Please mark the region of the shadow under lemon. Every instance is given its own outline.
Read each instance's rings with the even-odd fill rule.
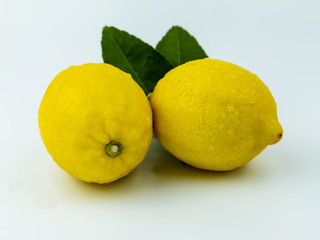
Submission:
[[[86,183],[71,177],[68,174],[64,173],[64,177],[59,181],[62,186],[63,192],[74,193],[77,195],[87,195],[91,197],[100,197],[101,195],[116,196],[136,194],[142,191],[163,188],[173,184],[183,184],[184,180],[188,184],[192,182],[214,183],[247,181],[252,179],[256,179],[262,175],[259,167],[250,166],[250,164],[231,171],[219,172],[210,171],[198,169],[188,165],[182,162],[165,150],[155,138],[153,138],[152,144],[148,153],[145,159],[138,167],[125,177],[111,183],[105,184]]]
[[[101,184],[84,182],[75,178],[71,177],[73,179],[69,183],[75,187],[72,191],[75,191],[82,195],[89,195],[92,197],[103,195],[107,194],[109,196],[113,194],[117,195],[118,196],[123,194],[126,195],[130,193],[132,191],[136,191],[139,186],[141,185],[141,181],[143,176],[141,172],[134,169],[131,173],[124,177],[113,182],[106,184]],[[70,176],[65,176],[69,177],[70,179]]]

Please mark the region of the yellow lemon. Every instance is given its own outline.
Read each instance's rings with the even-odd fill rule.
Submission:
[[[179,66],[169,72],[157,84],[150,98],[153,113],[155,134],[161,144],[174,156],[188,164],[201,169],[220,171],[232,170],[246,164],[262,151],[269,145],[277,143],[281,139],[283,132],[282,128],[278,121],[276,103],[267,86],[254,74],[236,65],[219,60],[203,59],[189,62]]]
[[[50,84],[41,102],[38,114],[38,121],[41,135],[47,150],[55,161],[61,168],[74,177],[86,182],[107,183],[125,176],[137,166],[144,158],[149,148],[152,138],[152,111],[148,100],[143,91],[130,75],[111,65],[102,63],[98,64],[89,63],[79,66],[72,66],[58,74]]]

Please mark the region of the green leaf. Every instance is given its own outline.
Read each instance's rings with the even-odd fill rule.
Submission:
[[[177,26],[173,26],[156,46],[156,50],[164,56],[171,64],[174,67],[193,60],[200,59],[208,57],[204,51],[198,43],[196,39],[185,30],[181,27]]]
[[[114,27],[109,27],[107,26],[103,28],[101,46],[102,44],[102,54],[104,62],[112,65],[132,75],[133,79],[139,84],[147,95],[152,92],[156,84],[172,67],[170,63],[159,53],[152,47],[138,38]]]

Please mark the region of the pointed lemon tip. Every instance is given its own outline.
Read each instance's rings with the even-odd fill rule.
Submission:
[[[277,123],[275,129],[274,128],[273,133],[271,137],[269,145],[272,145],[277,143],[282,139],[283,135],[283,129],[281,125],[279,124],[281,123]]]

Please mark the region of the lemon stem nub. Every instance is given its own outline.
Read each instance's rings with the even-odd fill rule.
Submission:
[[[121,154],[123,149],[123,147],[121,143],[117,141],[111,140],[113,141],[111,141],[107,144],[105,148],[105,152],[111,157],[114,158]]]

